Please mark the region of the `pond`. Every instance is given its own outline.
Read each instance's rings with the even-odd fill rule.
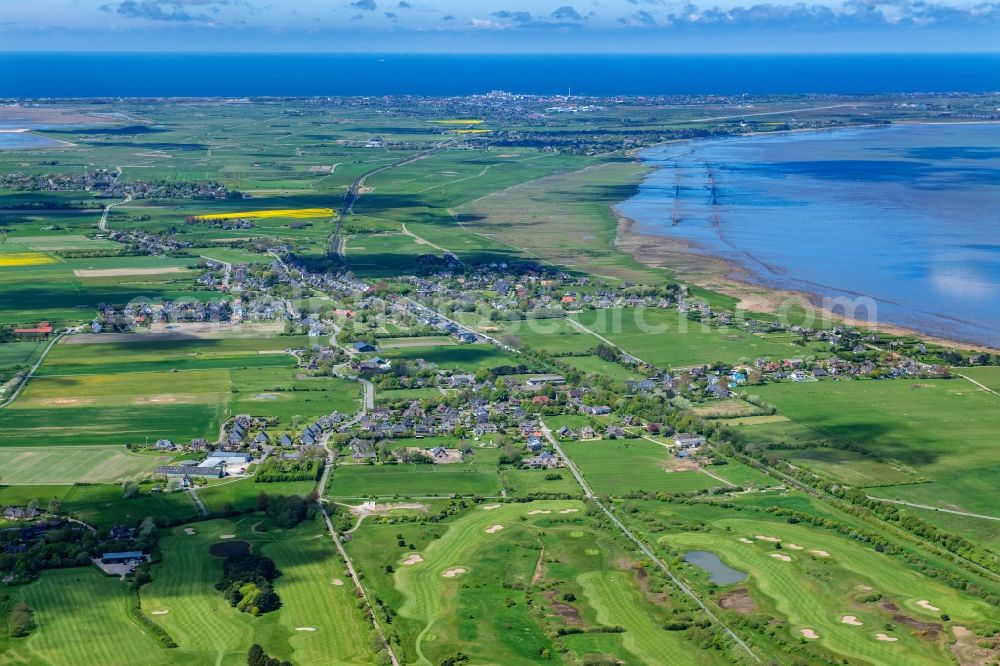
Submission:
[[[722,585],[743,582],[748,577],[745,573],[727,566],[716,554],[708,551],[690,551],[683,556],[685,561],[698,567],[709,573],[711,582]]]

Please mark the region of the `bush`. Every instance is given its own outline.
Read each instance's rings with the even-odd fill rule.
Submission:
[[[10,636],[16,638],[26,636],[36,627],[33,616],[33,609],[23,602],[17,602],[12,607],[8,614],[8,627]]]

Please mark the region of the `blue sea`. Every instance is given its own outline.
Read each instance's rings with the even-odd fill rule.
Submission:
[[[1000,90],[1000,54],[910,55],[569,55],[315,54],[0,53],[0,97],[193,96],[285,96],[410,94],[435,96],[466,95],[498,89],[519,93],[562,94],[571,88],[575,95],[656,95],[849,93],[866,94],[889,92],[979,92]]]
[[[849,129],[674,143],[644,151],[643,159],[661,168],[651,174],[634,197],[620,205],[620,212],[636,221],[636,232],[685,240],[698,251],[722,257],[742,267],[751,280],[766,286],[802,291],[823,297],[875,300],[878,320],[949,338],[1000,347],[1000,123],[907,125],[867,129]]]

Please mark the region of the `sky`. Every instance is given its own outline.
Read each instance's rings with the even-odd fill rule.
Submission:
[[[815,2],[780,0],[155,0],[0,0],[0,51],[201,51],[460,52],[498,53],[559,52],[714,53],[851,52],[1000,52],[1000,0],[820,0]]]

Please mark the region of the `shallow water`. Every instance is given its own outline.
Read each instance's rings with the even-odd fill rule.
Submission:
[[[29,132],[0,132],[0,150],[22,150],[44,148],[49,148],[64,145],[60,142],[43,136],[36,135]]]
[[[727,565],[714,553],[707,551],[690,551],[683,556],[685,561],[696,566],[709,573],[711,582],[722,585],[742,582],[748,578],[746,574]]]
[[[933,124],[732,138],[665,145],[645,151],[642,158],[661,167],[647,178],[637,195],[619,206],[621,212],[636,221],[636,232],[675,237],[692,243],[697,250],[736,262],[761,284],[836,298],[873,298],[878,321],[895,323],[931,334],[1000,347],[1000,124]]]

